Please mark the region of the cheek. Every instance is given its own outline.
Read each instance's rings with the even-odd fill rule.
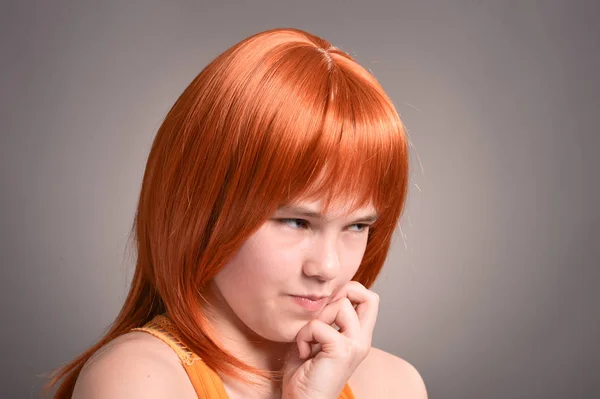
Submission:
[[[280,282],[285,281],[292,275],[299,271],[302,260],[302,254],[307,242],[298,239],[297,235],[287,234],[271,226],[267,226],[260,231],[256,236],[246,242],[244,249],[243,256],[248,265],[247,269],[252,269],[252,277],[260,279],[263,284],[270,282]]]
[[[344,279],[350,280],[354,275],[360,266],[366,249],[367,238],[366,235],[355,237],[351,236],[342,241],[342,248],[340,251],[340,263],[342,266],[342,272]]]
[[[249,239],[219,274],[218,282],[229,287],[229,291],[238,290],[239,294],[256,292],[265,294],[277,288],[275,285],[287,279],[292,271],[294,262],[298,263],[297,250],[287,247],[273,237],[266,237],[262,234]]]

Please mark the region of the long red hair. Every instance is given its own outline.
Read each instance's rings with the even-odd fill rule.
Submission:
[[[404,206],[408,184],[408,142],[405,130],[392,103],[376,79],[347,54],[320,38],[298,29],[272,29],[249,37],[225,51],[204,68],[179,97],[158,130],[147,161],[133,230],[137,251],[136,267],[129,292],[122,309],[106,335],[81,355],[58,370],[44,388],[48,389],[64,378],[56,393],[56,398],[70,398],[77,378],[85,362],[100,348],[115,338],[145,324],[156,315],[167,312],[180,331],[183,343],[215,371],[242,378],[240,370],[271,378],[267,371],[254,369],[220,347],[203,310],[202,290],[228,261],[247,238],[281,205],[302,198],[324,198],[324,212],[333,199],[349,200],[357,208],[372,201],[380,217],[371,227],[364,256],[354,279],[367,287],[371,286],[383,265]]]

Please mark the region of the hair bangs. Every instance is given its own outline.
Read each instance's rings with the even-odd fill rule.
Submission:
[[[344,203],[350,213],[371,203],[380,214],[384,214],[386,209],[404,195],[407,171],[405,131],[396,111],[390,101],[376,82],[361,67],[358,72],[356,63],[346,64],[344,56],[333,54],[336,65],[330,72],[326,107],[319,130],[310,135],[312,141],[300,159],[280,174],[288,177],[286,202],[317,199],[323,199],[323,212],[327,212],[332,203]]]
[[[279,41],[267,49],[262,47],[259,59],[248,49],[239,49],[238,55],[246,53],[243,58],[246,65],[252,60],[253,68],[240,85],[236,84],[236,95],[230,98],[229,111],[222,123],[223,129],[234,133],[234,140],[230,142],[233,158],[227,180],[229,196],[221,211],[254,216],[248,223],[256,226],[279,206],[303,199],[323,199],[322,211],[326,212],[333,202],[341,203],[350,213],[371,203],[380,215],[380,220],[385,221],[387,217],[381,217],[387,207],[397,205],[405,189],[408,164],[405,133],[397,112],[381,86],[371,74],[340,49],[309,35],[301,40]],[[397,211],[388,214],[389,221],[396,217]]]

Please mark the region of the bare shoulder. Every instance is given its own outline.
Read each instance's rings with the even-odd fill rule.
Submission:
[[[350,379],[349,384],[353,391],[357,399],[374,397],[381,398],[392,398],[423,399],[427,399],[427,391],[423,380],[420,374],[415,367],[405,360],[382,350],[372,347],[369,354],[356,370]]]
[[[130,398],[158,399],[175,397],[182,398],[196,398],[192,385],[176,354],[168,345],[157,338],[144,332],[130,332],[115,339],[101,348],[86,362],[76,382],[73,394],[73,399]]]

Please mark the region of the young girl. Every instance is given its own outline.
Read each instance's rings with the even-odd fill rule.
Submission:
[[[251,36],[222,53],[191,82],[168,113],[154,140],[146,167],[134,225],[138,261],[127,300],[110,330],[99,342],[58,372],[45,389],[62,380],[55,397],[84,399],[219,398],[426,398],[426,391],[419,373],[406,361],[370,346],[378,309],[378,296],[369,290],[384,263],[393,234],[403,210],[408,184],[408,140],[395,108],[374,77],[347,54],[319,37],[294,29],[274,29]]]

